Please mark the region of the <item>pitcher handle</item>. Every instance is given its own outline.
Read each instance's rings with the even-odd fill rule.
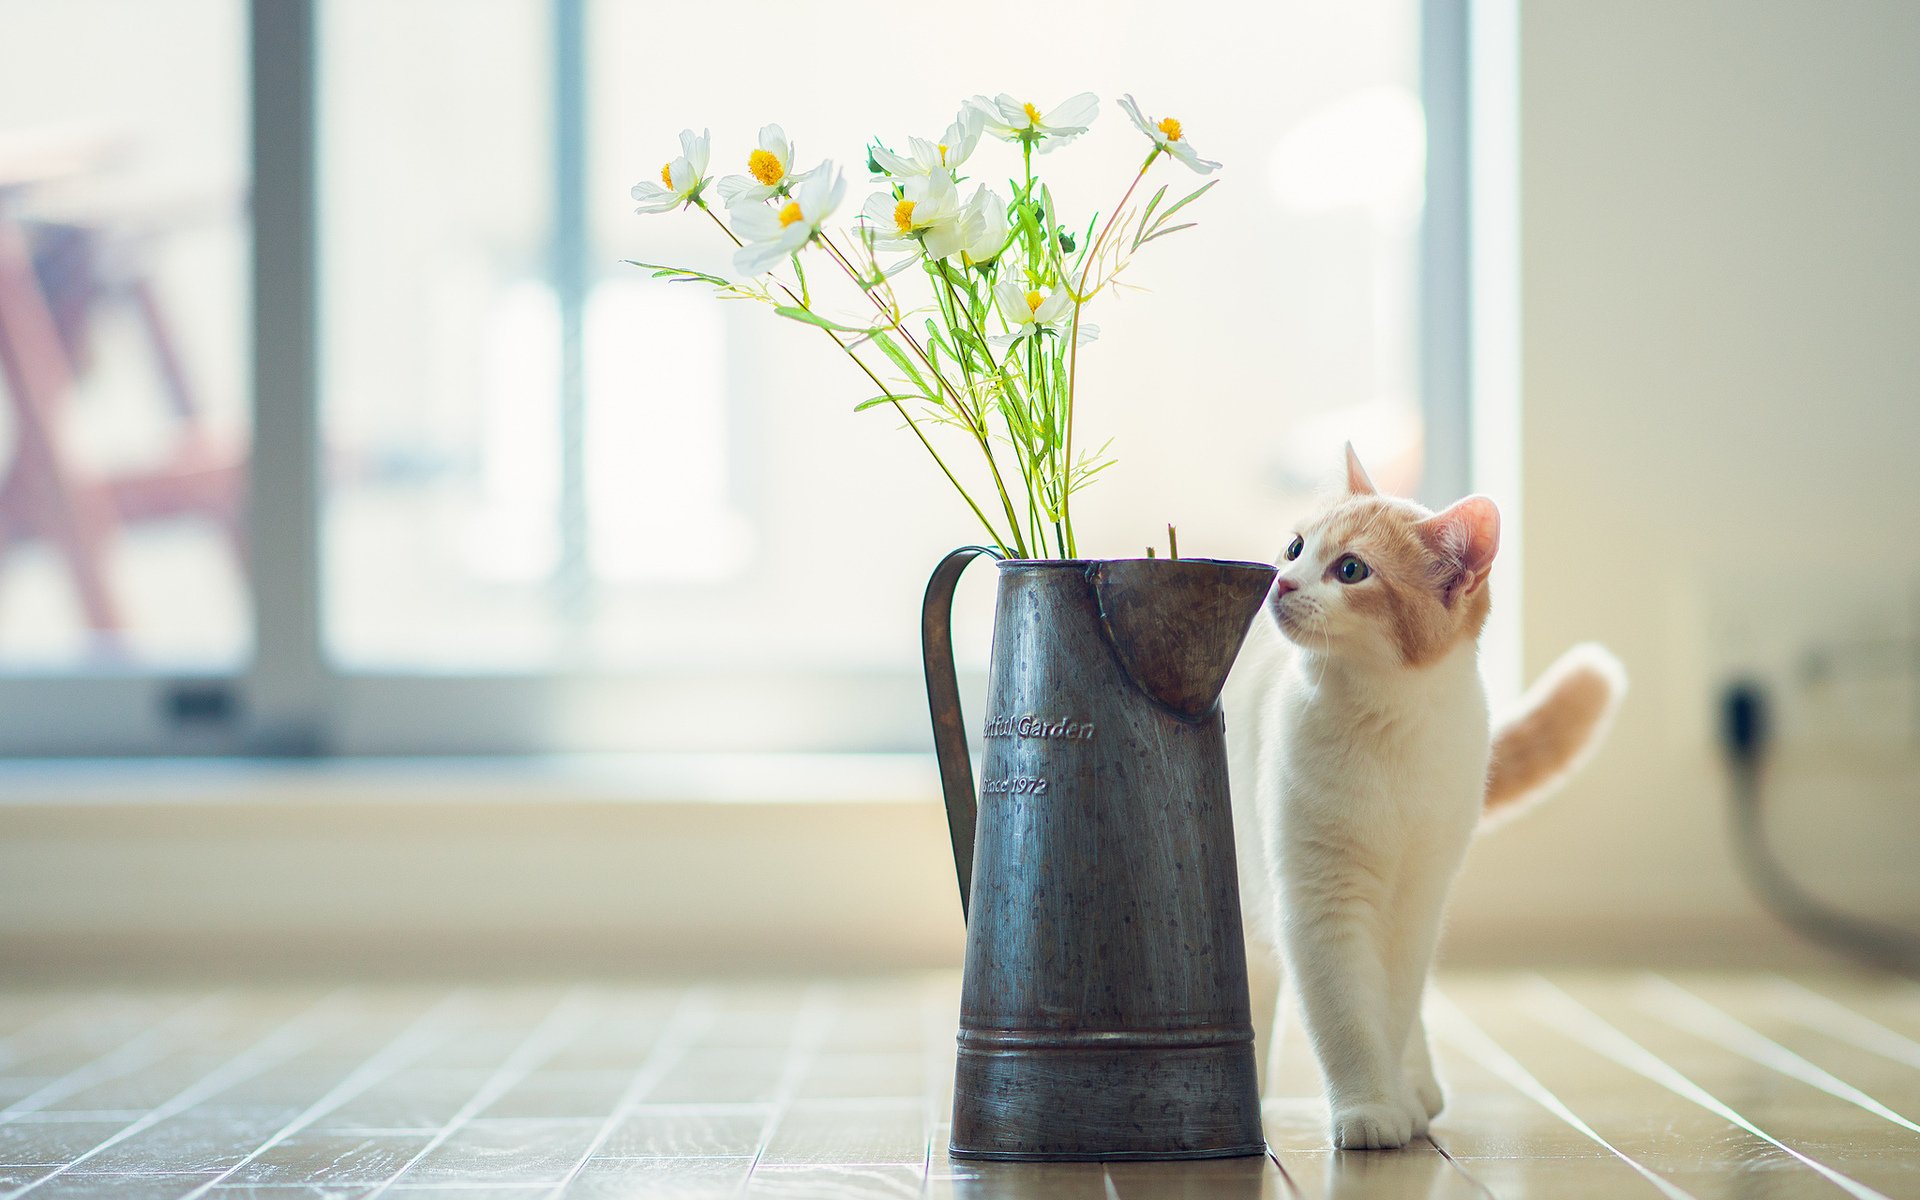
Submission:
[[[924,676],[964,918],[968,908],[978,807],[952,649],[951,612],[957,582],[966,567],[981,554],[1000,560],[1001,553],[988,547],[970,546],[953,550],[941,560],[929,580],[923,604],[922,635]]]

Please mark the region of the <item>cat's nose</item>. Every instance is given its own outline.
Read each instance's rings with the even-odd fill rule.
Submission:
[[[1288,593],[1298,589],[1299,585],[1296,581],[1284,578],[1276,578],[1272,587],[1271,600],[1276,602]]]

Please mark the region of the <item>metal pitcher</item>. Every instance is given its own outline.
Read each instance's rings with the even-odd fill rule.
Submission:
[[[929,700],[967,931],[951,1148],[954,1157],[1019,1160],[1199,1158],[1262,1154],[1262,1136],[1219,693],[1275,573],[1268,564],[1191,559],[1000,560],[978,805],[953,664],[950,623],[954,587],[968,562],[990,550],[970,546],[947,555],[930,579],[923,610],[923,648]]]

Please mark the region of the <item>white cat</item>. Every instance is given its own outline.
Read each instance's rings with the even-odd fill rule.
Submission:
[[[1626,688],[1624,670],[1598,645],[1569,650],[1525,697],[1516,714],[1493,729],[1477,664],[1477,640],[1489,609],[1487,579],[1499,542],[1499,510],[1486,497],[1469,497],[1436,514],[1412,502],[1378,495],[1349,445],[1346,496],[1295,533],[1278,564],[1279,576],[1228,685],[1226,703],[1243,895],[1251,926],[1278,943],[1327,1084],[1334,1143],[1342,1149],[1395,1148],[1424,1132],[1443,1104],[1419,1011],[1448,891],[1476,828],[1495,810],[1509,812],[1563,779],[1597,743]]]

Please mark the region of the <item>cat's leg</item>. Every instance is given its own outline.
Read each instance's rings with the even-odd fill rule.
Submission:
[[[1282,1055],[1285,1031],[1288,985],[1288,973],[1283,957],[1276,952],[1276,969],[1278,976],[1272,1015],[1265,1069],[1265,1096],[1275,1095]]]
[[[1404,1101],[1417,1133],[1424,1133],[1429,1120],[1440,1112],[1445,1099],[1432,1065],[1421,1009],[1440,930],[1446,897],[1460,857],[1450,847],[1429,845],[1427,853],[1409,862],[1394,904],[1396,927],[1388,964],[1388,993],[1394,1030],[1398,1032],[1403,1047],[1402,1076],[1405,1086]]]
[[[1297,988],[1304,1023],[1326,1081],[1335,1145],[1342,1149],[1388,1149],[1406,1145],[1414,1131],[1406,1103],[1400,1044],[1393,1031],[1381,909],[1366,883],[1298,878],[1289,880],[1288,967]]]
[[[1424,1018],[1417,1008],[1410,1029],[1403,1063],[1406,1080],[1415,1098],[1428,1119],[1438,1116],[1444,1106],[1444,1092],[1437,1078],[1424,1028]]]

